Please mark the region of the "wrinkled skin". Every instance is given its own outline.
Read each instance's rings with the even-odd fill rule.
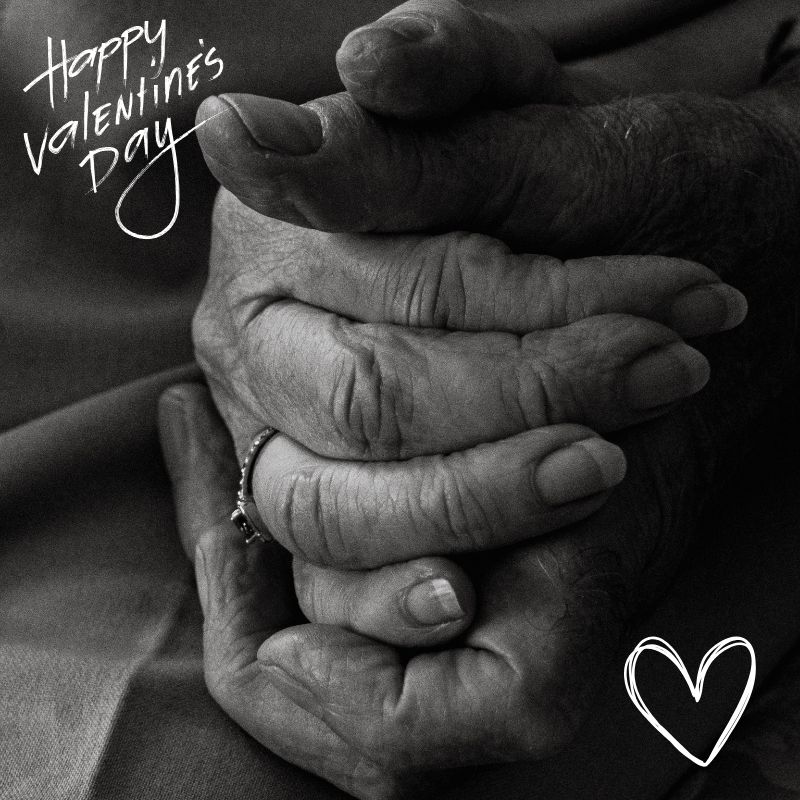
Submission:
[[[402,658],[396,649],[361,635],[376,633],[354,616],[326,620],[325,603],[303,602],[310,624],[291,627],[297,620],[281,563],[270,550],[243,550],[229,524],[217,522],[228,501],[234,460],[202,390],[182,388],[163,404],[166,427],[171,413],[187,414],[196,432],[186,453],[170,455],[182,536],[196,562],[206,618],[206,668],[210,690],[232,717],[269,748],[363,798],[417,792],[416,780],[425,769],[542,757],[566,742],[579,726],[627,619],[653,600],[676,567],[711,479],[746,445],[748,424],[795,371],[793,321],[797,306],[798,143],[791,132],[799,91],[793,74],[784,72],[774,87],[738,100],[710,102],[688,95],[641,98],[583,109],[533,107],[516,112],[472,112],[423,131],[371,117],[345,95],[314,103],[325,122],[325,143],[318,154],[296,158],[263,154],[229,114],[206,126],[202,141],[211,169],[248,205],[271,216],[328,230],[402,230],[433,226],[479,230],[531,249],[569,256],[612,252],[663,253],[699,260],[744,289],[752,309],[747,323],[713,347],[713,381],[699,397],[616,437],[628,460],[628,477],[600,509],[583,507],[559,521],[570,528],[461,563],[476,588],[477,610],[474,622],[450,648]],[[317,396],[290,396],[285,406],[297,405],[299,421],[280,417],[280,394],[299,389],[267,371],[291,350],[293,335],[268,337],[260,347],[224,357],[227,325],[237,332],[272,308],[291,308],[285,300],[269,305],[228,262],[218,266],[232,281],[213,279],[194,328],[198,349],[225,421],[240,445],[262,424],[278,422],[302,444],[275,439],[256,470],[258,504],[269,518],[271,470],[314,474],[320,459],[416,456],[427,437],[399,430],[382,439],[380,426],[361,426],[356,437],[318,434]],[[237,242],[255,220],[225,198],[217,205],[218,234]],[[561,414],[550,400],[535,423],[578,422],[595,407],[573,401]],[[275,223],[264,223],[270,256],[255,236],[258,259],[292,251],[304,236],[275,237]],[[463,157],[493,137],[499,121],[512,142],[501,140],[489,163]],[[275,534],[287,545],[326,538],[326,528],[284,532],[278,524]],[[610,416],[601,412],[591,423],[606,431],[641,421]],[[334,566],[343,553],[298,548],[299,554]],[[376,566],[389,537],[362,561],[344,567]],[[492,441],[511,432],[489,427],[477,434],[478,441]],[[308,569],[296,572],[301,600],[308,591]],[[569,317],[568,304],[555,302],[549,311]],[[220,286],[225,286],[229,309],[220,315]],[[642,317],[663,315],[663,309],[634,309]],[[519,322],[504,320],[496,328],[519,331]],[[507,419],[501,406],[486,425]],[[582,324],[595,317],[580,303]],[[587,191],[560,193],[577,182]],[[437,539],[432,553],[448,553]],[[562,156],[550,159],[555,142]]]

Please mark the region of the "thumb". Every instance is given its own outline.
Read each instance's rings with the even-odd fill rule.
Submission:
[[[493,235],[521,250],[571,256],[615,252],[646,252],[666,245],[649,239],[665,229],[664,220],[676,220],[682,237],[693,241],[710,223],[729,193],[720,191],[719,203],[709,203],[707,187],[731,183],[729,163],[718,154],[720,120],[729,121],[732,135],[737,129],[731,118],[732,102],[704,100],[702,108],[681,97],[648,97],[584,109],[542,105],[459,115],[446,122],[407,125],[378,117],[360,107],[348,94],[339,94],[301,106],[249,95],[224,95],[206,100],[199,109],[198,120],[210,120],[197,131],[207,163],[218,180],[258,213],[324,231],[389,232],[439,229],[466,230]]]
[[[598,144],[597,131],[562,107],[534,106],[531,112],[490,112],[460,116],[441,124],[404,125],[370,114],[344,92],[301,106],[253,95],[231,94],[208,98],[198,109],[198,136],[207,164],[218,180],[244,203],[264,215],[322,231],[387,232],[445,229],[492,233],[508,241],[509,224],[528,240],[540,240],[559,211],[573,205],[599,177],[594,160]]]
[[[495,107],[520,105],[526,103],[571,103],[609,99],[614,90],[597,78],[592,86],[578,73],[561,67],[548,43],[533,26],[492,13],[483,13],[453,0],[409,0],[374,22],[350,33],[344,40],[336,58],[339,74],[347,90],[360,105],[377,113],[398,118],[417,119],[447,116],[473,102]]]

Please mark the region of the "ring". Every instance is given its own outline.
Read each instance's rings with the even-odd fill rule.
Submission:
[[[258,454],[262,448],[278,431],[268,426],[254,438],[248,450],[241,467],[241,474],[236,507],[229,518],[236,525],[245,537],[245,543],[249,544],[257,540],[267,543],[273,540],[257,508],[252,492],[252,472]]]

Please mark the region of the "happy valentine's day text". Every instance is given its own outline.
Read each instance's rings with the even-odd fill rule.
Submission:
[[[99,93],[103,80],[120,80],[123,90],[114,101],[93,105],[89,89],[83,92],[82,111],[78,118],[69,119],[51,133],[48,123],[38,146],[32,145],[28,131],[23,136],[28,157],[35,175],[41,175],[46,152],[58,156],[68,144],[73,151],[79,136],[83,143],[100,139],[108,130],[142,118],[150,111],[196,90],[202,80],[214,81],[222,74],[225,65],[214,47],[206,49],[203,39],[199,39],[200,51],[185,64],[164,73],[167,48],[167,23],[162,19],[154,32],[149,22],[131,27],[98,45],[68,56],[66,40],[60,39],[60,55],[55,55],[53,37],[47,37],[47,68],[24,87],[26,93],[39,84],[49,87],[49,107],[55,111],[57,95],[64,104],[69,97],[70,83],[86,70],[94,72],[94,92]],[[153,138],[156,150],[151,156],[150,125],[134,130],[122,152],[125,163],[131,163],[140,151],[147,162],[121,195],[115,209],[116,222],[124,232],[138,239],[155,239],[167,233],[176,222],[180,207],[180,183],[176,145],[208,120],[196,125],[179,136],[174,135],[171,116],[154,122]],[[173,213],[169,222],[156,234],[144,234],[131,230],[121,220],[121,209],[126,198],[140,179],[159,158],[166,153],[171,154],[174,185]],[[91,179],[90,192],[95,193],[116,167],[121,153],[115,145],[103,145],[90,148],[79,164],[80,168],[88,167]],[[135,55],[148,57],[152,74],[132,78],[132,88],[128,87],[131,56],[138,49]]]

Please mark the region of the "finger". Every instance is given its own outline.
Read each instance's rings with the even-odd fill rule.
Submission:
[[[444,643],[463,633],[472,621],[475,608],[475,597],[471,582],[461,568],[444,558],[422,558],[366,571],[324,568],[295,557],[294,562],[295,588],[301,609],[309,621],[342,627],[385,643],[408,647],[421,647]]]
[[[399,6],[373,23],[355,30],[346,37],[336,57],[337,66],[344,85],[359,104],[378,113],[401,118],[420,118],[449,115],[475,100],[502,106],[534,102],[569,102],[574,100],[568,75],[562,71],[548,43],[532,26],[475,10],[453,0],[412,0]]]
[[[259,665],[267,681],[311,714],[337,730],[374,758],[388,763],[389,757],[404,768],[454,767],[520,758],[520,744],[506,731],[521,712],[511,705],[522,699],[511,690],[516,679],[511,668],[494,654],[475,648],[463,648],[413,657],[404,668],[399,652],[359,635],[336,627],[310,625],[289,628],[266,640],[258,652]],[[385,711],[382,716],[376,706],[382,705]]]
[[[703,220],[710,221],[712,212],[721,211],[723,192],[708,206],[709,186],[726,187],[726,155],[718,135],[721,118],[732,132],[758,147],[752,120],[728,101],[694,102],[678,96],[645,97],[579,109],[547,105],[522,106],[512,111],[469,112],[435,124],[402,125],[364,110],[347,93],[318,99],[302,107],[249,95],[229,95],[205,100],[198,112],[198,122],[209,120],[197,133],[208,165],[220,182],[256,211],[291,223],[328,231],[375,232],[464,229],[494,235],[520,250],[572,255],[651,251],[650,240],[695,203],[705,203]],[[698,217],[687,219],[677,238],[687,247],[703,229]],[[302,141],[293,131],[304,130]]]
[[[532,543],[480,561],[481,612],[465,637],[464,646],[405,658],[389,648],[341,629],[312,625],[287,629],[265,641],[258,653],[259,663],[271,682],[375,759],[389,760],[408,769],[454,767],[462,764],[539,759],[553,753],[573,737],[594,694],[586,675],[602,676],[621,632],[619,584],[626,568],[615,554],[602,547],[584,526],[571,537],[565,537],[550,548]]]
[[[166,462],[173,483],[179,532],[185,548],[194,557],[199,591],[204,613],[204,666],[208,690],[230,716],[260,742],[284,758],[321,775],[347,791],[362,797],[389,797],[395,782],[317,718],[305,711],[267,680],[255,662],[258,645],[279,629],[297,621],[289,566],[277,547],[245,546],[240,533],[227,517],[237,470],[231,443],[205,388],[195,384],[174,386],[162,396],[159,406],[159,429]]]
[[[279,548],[245,547],[242,535],[229,518],[236,501],[239,471],[230,437],[216,411],[207,388],[200,384],[178,384],[165,391],[159,401],[159,434],[173,490],[178,531],[187,556],[195,562],[201,601],[207,614],[216,611],[209,604],[226,605],[227,595],[211,592],[208,585],[209,570],[222,565],[233,575],[238,573],[238,590],[247,584],[248,590],[270,600],[258,606],[266,627],[297,621],[297,608],[291,583],[288,557]]]
[[[674,332],[652,321],[623,315],[594,316],[561,328],[519,336],[506,333],[465,333],[358,323],[300,303],[280,302],[270,305],[243,327],[234,343],[235,368],[245,374],[236,380],[238,401],[257,425],[270,424],[321,455],[344,459],[389,460],[459,450],[542,426],[568,421],[584,423],[604,433],[665,413],[669,404],[698,392],[709,379],[708,361],[697,350],[679,341]],[[229,380],[228,350],[217,364],[214,348],[198,348],[198,357],[207,374]]]
[[[200,384],[188,383],[174,386],[164,392],[159,401],[159,433],[162,449],[172,484],[178,530],[185,553],[193,561],[199,538],[209,530],[225,527],[236,498],[238,467],[230,437],[211,400],[207,389]]]
[[[580,425],[559,425],[530,431],[510,438],[443,456],[426,456],[402,462],[339,462],[324,458],[283,436],[273,437],[263,449],[254,469],[253,490],[260,514],[273,536],[298,557],[313,563],[344,568],[374,567],[424,556],[492,549],[554,530],[588,516],[605,502],[610,489],[622,481],[626,470],[623,451]]]
[[[242,324],[267,303],[289,297],[357,321],[470,331],[506,331],[522,334],[541,329],[562,326],[590,316],[618,313],[644,317],[663,323],[683,337],[707,335],[730,329],[742,321],[748,308],[743,294],[719,280],[709,268],[686,260],[655,256],[617,256],[561,261],[553,257],[515,254],[501,241],[476,234],[455,233],[438,236],[397,235],[393,237],[328,234],[262,217],[222,188],[216,203],[210,263],[212,276],[226,294],[236,324]]]

